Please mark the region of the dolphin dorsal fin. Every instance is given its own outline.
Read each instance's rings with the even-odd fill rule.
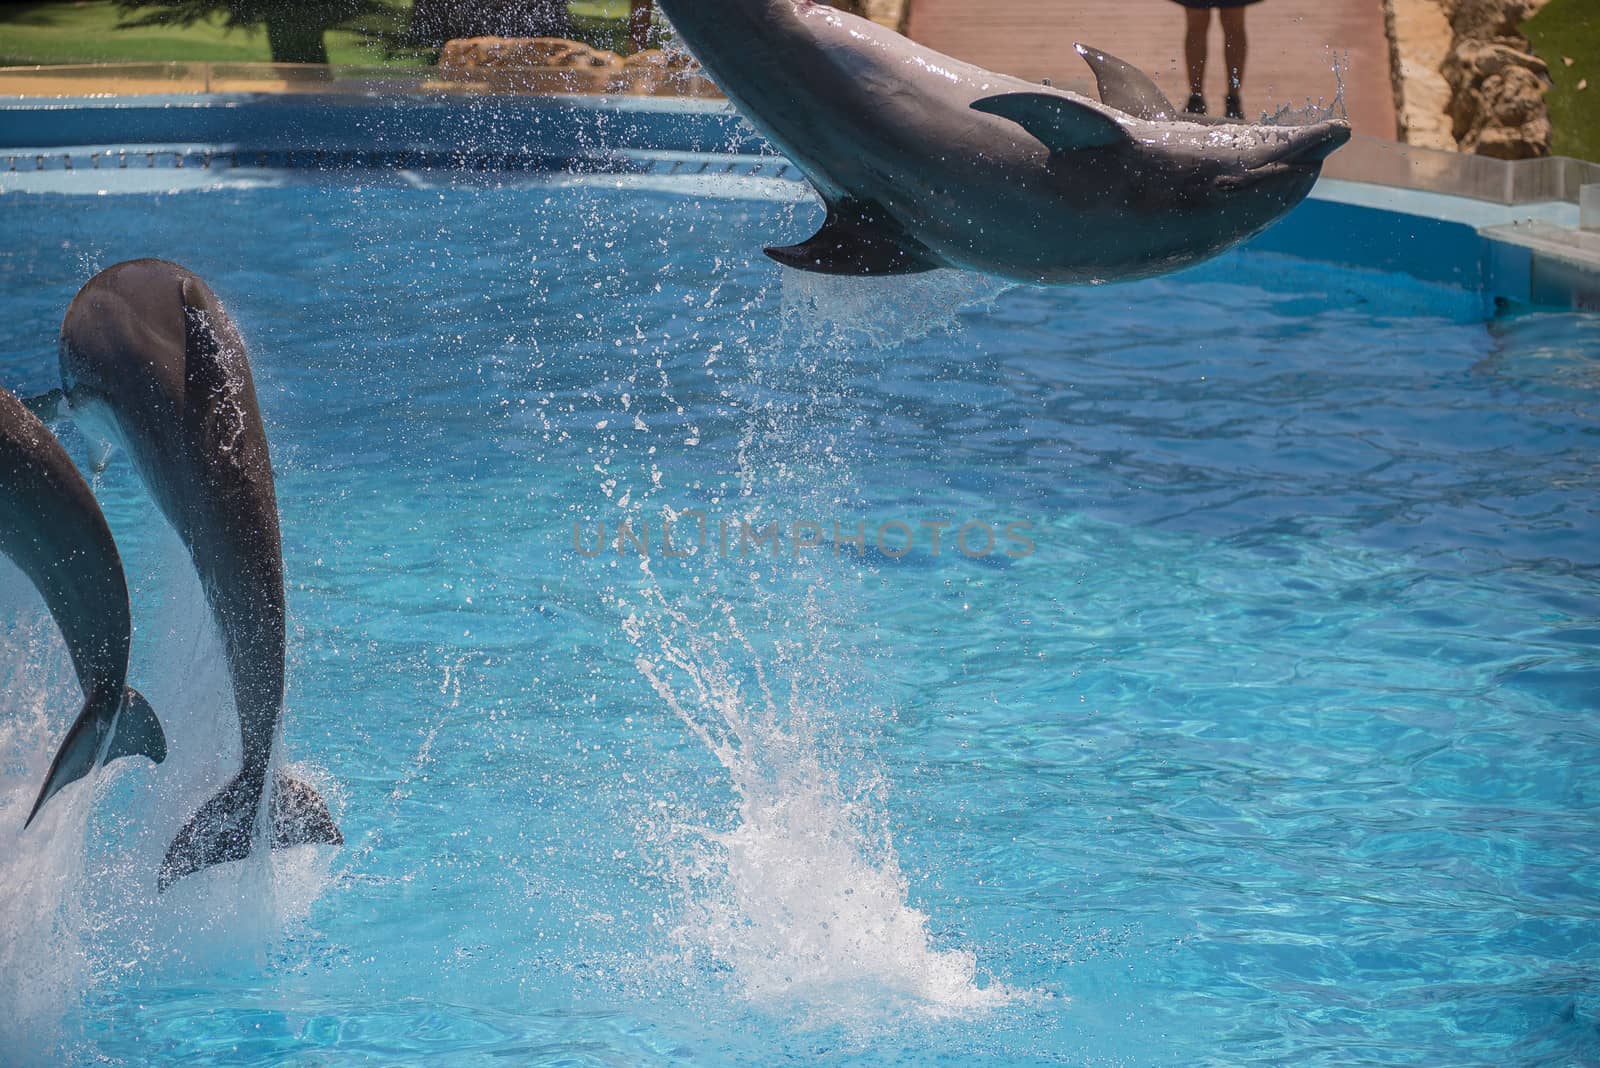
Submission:
[[[1078,43],[1074,47],[1094,73],[1102,103],[1137,118],[1148,121],[1174,121],[1177,116],[1176,109],[1150,76],[1129,63],[1093,47]]]
[[[1117,121],[1093,107],[1063,95],[1032,92],[1017,92],[982,98],[969,105],[975,110],[1008,119],[1018,124],[1056,154],[1129,142],[1131,138]]]

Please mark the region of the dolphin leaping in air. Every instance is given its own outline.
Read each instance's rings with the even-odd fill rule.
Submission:
[[[984,70],[916,44],[889,29],[813,0],[658,0],[679,35],[749,121],[807,175],[828,210],[822,229],[802,244],[766,249],[771,258],[796,269],[846,275],[894,275],[958,266],[1028,283],[1061,284],[1135,279],[1173,271],[1216,255],[1267,227],[1307,196],[1326,157],[1350,137],[1347,122],[1327,121],[1297,127],[1186,121],[1148,76],[1122,61],[1080,44],[1077,50],[1095,72],[1102,101]]]
[[[66,404],[88,434],[125,449],[149,493],[188,549],[223,641],[239,716],[243,755],[241,771],[183,827],[167,852],[158,880],[161,888],[206,866],[243,859],[250,854],[262,798],[270,795],[271,840],[273,847],[344,841],[316,789],[280,771],[268,795],[270,760],[284,697],[286,618],[280,528],[270,456],[242,339],[218,299],[198,277],[175,264],[147,259],[116,264],[92,278],[75,297],[66,314],[60,341],[60,364]]]
[[[126,685],[131,636],[129,600],[121,559],[99,505],[75,465],[45,424],[12,394],[0,388],[0,550],[28,576],[45,601],[68,648],[85,699],[81,711],[59,747],[25,825],[30,824],[47,801],[64,786],[85,776],[97,765],[123,756],[142,755],[159,764],[167,757],[165,739],[158,720],[143,696]]]

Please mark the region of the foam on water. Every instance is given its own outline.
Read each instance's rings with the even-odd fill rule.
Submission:
[[[838,698],[839,690],[813,672],[800,679],[769,680],[761,658],[726,604],[718,607],[708,632],[657,596],[625,621],[625,631],[640,650],[637,667],[667,707],[717,760],[732,787],[732,807],[708,824],[681,815],[663,832],[681,908],[671,935],[688,973],[720,975],[731,993],[803,1027],[843,1027],[859,1033],[904,1026],[907,1015],[934,1020],[987,1012],[1023,994],[982,974],[973,950],[940,947],[927,914],[915,906],[887,825],[884,777],[874,767],[848,780],[837,745],[828,740],[829,708],[816,699]],[[723,647],[739,662],[735,667],[720,652]]]

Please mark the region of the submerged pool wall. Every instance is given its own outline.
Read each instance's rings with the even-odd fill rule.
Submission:
[[[802,177],[724,103],[700,100],[571,96],[458,96],[443,94],[358,94],[332,92],[0,99],[0,192],[90,191],[95,179],[63,172],[171,168],[442,168],[491,171],[576,169],[643,173],[710,174],[797,180]],[[1583,186],[1600,187],[1600,165],[1565,159],[1508,162],[1358,138],[1332,158],[1312,197],[1249,247],[1339,266],[1397,272],[1482,295],[1486,307],[1532,305],[1600,310],[1600,230],[1583,230],[1580,209]]]

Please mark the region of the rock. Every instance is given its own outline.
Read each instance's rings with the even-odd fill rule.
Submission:
[[[1442,69],[1447,82],[1458,89],[1503,72],[1509,67],[1523,68],[1535,72],[1546,80],[1550,76],[1546,63],[1530,52],[1516,47],[1502,40],[1485,42],[1467,40],[1459,42],[1445,61]]]
[[[438,65],[441,73],[477,71],[490,68],[557,67],[597,67],[614,65],[616,58],[614,53],[599,51],[577,42],[561,38],[529,38],[477,37],[447,41],[443,48]]]
[[[1549,156],[1552,133],[1544,98],[1551,83],[1548,65],[1534,54],[1528,41],[1518,31],[1518,25],[1540,5],[1539,0],[1443,0],[1454,33],[1450,51],[1440,69],[1451,90],[1447,111],[1460,149],[1507,160]]]
[[[442,49],[437,69],[443,88],[492,92],[683,96],[716,96],[721,94],[686,53],[648,50],[626,57],[564,38],[517,38],[481,37],[447,41]]]
[[[1518,27],[1532,13],[1534,5],[1525,0],[1458,0],[1449,16],[1457,39],[1488,40],[1502,37],[1519,38]]]
[[[1525,159],[1549,155],[1553,133],[1544,102],[1546,83],[1526,69],[1513,66],[1486,79],[1476,93],[1482,102],[1482,118],[1460,138],[1463,149],[1502,159]]]
[[[702,73],[698,64],[689,53],[681,49],[649,49],[632,54],[622,61],[626,79],[631,79],[627,91],[634,94],[658,96],[719,97],[723,95],[714,83]]]
[[[1536,122],[1520,128],[1488,127],[1467,142],[1462,144],[1463,150],[1489,157],[1507,160],[1515,160],[1537,158],[1548,155],[1552,129],[1548,118],[1542,118]]]

